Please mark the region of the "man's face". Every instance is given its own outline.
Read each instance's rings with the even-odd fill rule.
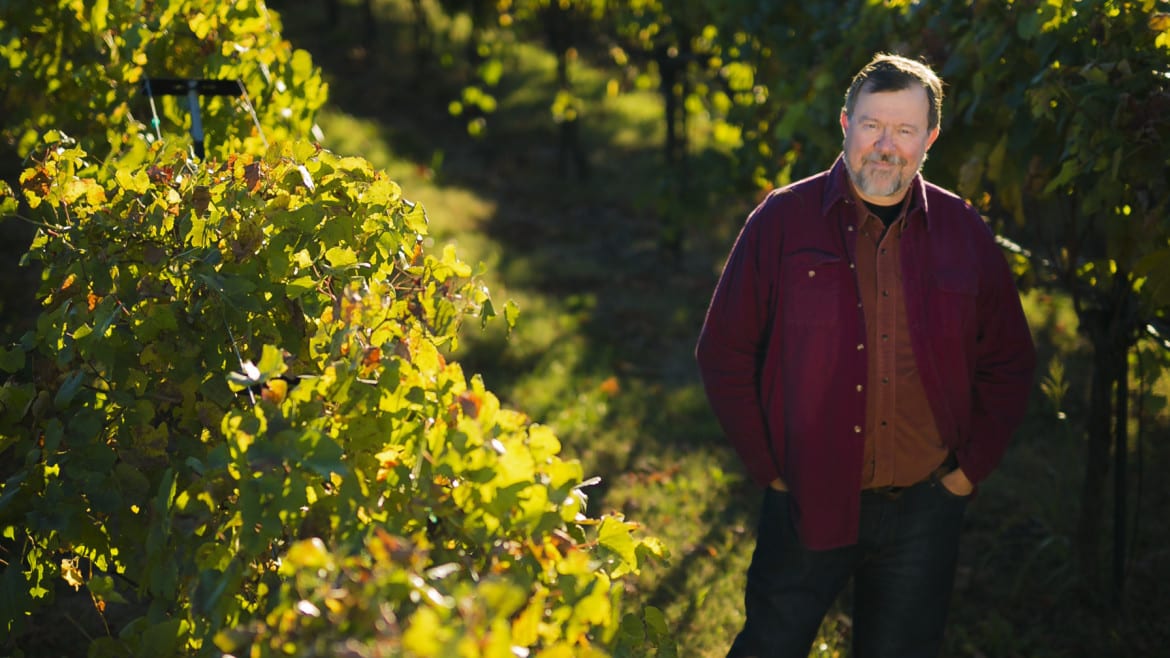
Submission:
[[[913,178],[923,164],[927,151],[938,136],[939,128],[929,129],[929,99],[925,89],[918,84],[902,90],[872,93],[863,89],[856,98],[852,118],[842,111],[840,120],[844,135],[844,159],[855,189],[862,200],[881,205],[893,205],[901,201]]]

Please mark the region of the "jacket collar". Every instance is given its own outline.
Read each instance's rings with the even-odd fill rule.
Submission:
[[[827,174],[828,179],[824,189],[822,204],[822,216],[828,216],[830,209],[838,203],[850,200],[858,204],[863,203],[853,189],[844,160],[844,155],[840,154]],[[925,227],[929,230],[929,216],[925,191],[925,182],[920,172],[915,174],[907,193],[910,197],[908,206],[906,210],[906,219],[908,223],[914,221],[915,216],[920,216]]]

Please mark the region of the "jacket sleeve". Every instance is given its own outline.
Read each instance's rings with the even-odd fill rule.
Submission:
[[[981,260],[988,285],[982,286],[977,300],[978,328],[970,440],[956,452],[960,466],[971,481],[977,483],[985,479],[999,463],[1013,434],[1026,416],[1036,363],[1036,356],[1032,337],[1011,271],[1002,251],[988,231],[988,239],[980,241],[983,247]]]
[[[760,397],[760,366],[774,309],[779,307],[778,291],[774,281],[781,246],[768,229],[767,215],[772,196],[749,216],[734,245],[714,291],[697,344],[696,356],[707,398],[725,434],[736,450],[752,480],[761,486],[766,486],[781,475],[782,464],[778,464],[771,446],[765,414]],[[771,409],[773,419],[778,417],[778,409]]]

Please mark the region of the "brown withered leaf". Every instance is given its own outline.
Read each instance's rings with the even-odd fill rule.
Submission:
[[[254,162],[245,166],[245,181],[250,192],[254,192],[259,188],[263,178],[263,174],[260,162]]]
[[[208,187],[200,185],[195,187],[192,193],[192,204],[195,209],[197,215],[201,218],[205,216],[211,201],[211,196]]]
[[[464,391],[459,395],[458,400],[463,414],[469,418],[476,419],[480,412],[483,402],[482,397],[470,391]]]

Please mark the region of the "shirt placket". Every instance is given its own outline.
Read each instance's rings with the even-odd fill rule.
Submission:
[[[866,318],[867,337],[871,347],[869,355],[866,435],[862,479],[864,487],[887,486],[893,482],[894,472],[893,460],[895,423],[893,416],[896,399],[896,330],[899,276],[898,252],[888,240],[895,240],[896,228],[886,232],[881,222],[873,215],[866,213],[860,217],[857,265],[862,283],[861,298]]]
[[[900,220],[877,239],[875,263],[877,290],[875,316],[875,366],[879,379],[876,392],[876,416],[873,429],[874,435],[875,460],[872,485],[877,486],[886,486],[894,483],[896,477],[895,448],[895,422],[894,413],[897,408],[897,342],[900,338],[897,334],[897,305],[900,300],[899,262],[897,257],[896,236],[900,228]]]

